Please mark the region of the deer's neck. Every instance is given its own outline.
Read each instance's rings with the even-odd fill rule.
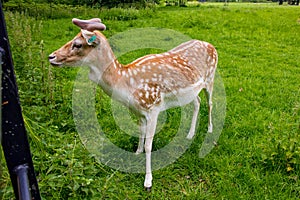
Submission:
[[[106,40],[105,40],[101,42],[101,48],[95,49],[96,52],[93,52],[92,56],[95,56],[94,62],[90,64],[90,69],[89,78],[93,81],[100,85],[105,92],[109,95],[111,95],[113,88],[119,81],[121,73],[120,74],[121,69],[122,71],[123,65],[119,63],[112,50],[109,44]]]

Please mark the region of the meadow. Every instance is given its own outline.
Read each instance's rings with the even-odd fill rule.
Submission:
[[[111,10],[83,8],[72,11],[65,10],[63,17],[54,16],[53,9],[50,16],[32,16],[28,12],[16,13],[8,11],[5,14],[13,56],[22,107],[41,195],[45,199],[285,199],[300,199],[300,59],[300,6],[279,6],[274,3],[259,4],[239,3],[206,3],[201,5],[182,8],[174,7],[160,7],[137,10],[116,8]],[[152,191],[146,193],[143,188],[144,173],[127,173],[111,168],[97,160],[82,143],[75,127],[72,110],[72,94],[78,68],[55,68],[50,66],[47,59],[48,55],[74,37],[80,30],[71,23],[72,17],[84,18],[100,17],[107,27],[103,34],[110,38],[119,33],[140,28],[154,27],[170,29],[192,38],[209,42],[215,46],[219,56],[218,73],[222,78],[226,93],[226,117],[222,133],[213,150],[203,158],[199,158],[199,150],[207,131],[207,109],[203,98],[196,137],[185,153],[173,163],[153,172],[154,181]],[[95,85],[98,120],[108,138],[118,146],[133,153],[138,145],[138,138],[127,134],[114,121],[110,99]],[[154,151],[164,147],[172,140],[178,123],[176,119],[177,109],[172,109],[166,113],[167,123],[155,137],[154,144]],[[2,171],[0,190],[1,199],[13,199],[14,195],[4,159],[1,159]],[[121,62],[127,63],[145,54],[160,51],[156,49],[142,49],[120,56]],[[57,15],[62,11],[57,8]]]

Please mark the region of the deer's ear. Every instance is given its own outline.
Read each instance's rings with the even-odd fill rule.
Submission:
[[[92,32],[82,29],[81,32],[82,32],[82,36],[85,38],[88,45],[95,45],[99,44],[99,39],[97,37],[96,33]]]

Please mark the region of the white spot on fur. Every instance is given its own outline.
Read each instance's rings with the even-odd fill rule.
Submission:
[[[162,81],[163,80],[162,76],[163,78],[162,74],[159,74],[158,79],[158,81]]]
[[[134,78],[131,77],[130,79],[130,83],[132,86],[135,82]]]
[[[151,94],[152,98],[156,98],[155,97],[157,93],[156,92],[152,92]]]
[[[132,75],[131,69],[128,69],[129,76],[133,76]]]
[[[146,99],[150,98],[149,97],[149,92],[147,91],[145,95]]]

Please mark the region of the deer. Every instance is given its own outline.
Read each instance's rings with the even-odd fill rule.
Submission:
[[[99,85],[106,94],[118,101],[129,107],[132,112],[138,116],[140,130],[139,141],[136,154],[145,153],[146,159],[146,168],[144,186],[146,190],[151,191],[152,184],[151,155],[153,139],[154,137],[159,113],[168,109],[175,107],[181,107],[188,104],[193,103],[194,107],[190,128],[186,138],[191,139],[194,137],[201,100],[199,94],[203,89],[207,100],[208,110],[208,132],[212,133],[213,129],[212,118],[212,95],[214,82],[214,78],[218,60],[217,52],[214,46],[206,42],[193,39],[183,43],[164,53],[146,55],[126,65],[121,64],[117,59],[107,39],[101,31],[105,31],[106,27],[99,18],[95,18],[87,20],[73,18],[72,22],[82,30],[70,41],[57,50],[50,54],[48,58],[51,65],[59,67],[68,66],[72,67],[79,66],[88,66],[90,70],[89,73],[89,79]]]

